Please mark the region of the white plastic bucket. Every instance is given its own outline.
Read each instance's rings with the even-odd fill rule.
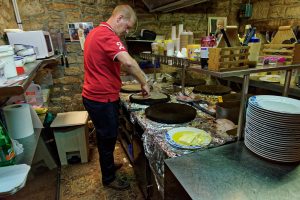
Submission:
[[[0,61],[4,62],[5,63],[4,70],[4,74],[6,78],[9,78],[17,76],[16,66],[15,65],[14,58],[14,54],[13,47],[10,45],[1,45],[0,48]]]

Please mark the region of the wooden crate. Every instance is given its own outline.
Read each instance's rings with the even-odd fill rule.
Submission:
[[[223,72],[224,71],[231,71],[244,69],[248,68],[248,63],[249,47],[247,46],[237,46],[239,47],[234,47],[214,48],[209,48],[208,70],[215,71]]]
[[[295,44],[273,44],[269,43],[271,44],[265,44],[263,49],[262,51],[264,56],[276,56],[285,57],[286,60],[284,64],[292,64],[295,56],[294,51],[295,53]]]
[[[292,29],[290,26],[280,26],[277,33],[276,34],[272,40],[270,44],[264,44],[262,52],[263,52],[263,56],[276,56],[285,57],[287,61],[283,64],[290,64],[295,63],[294,60],[297,60],[296,56],[295,49],[296,44],[283,44],[285,40],[286,41],[293,39],[296,41],[296,38]]]

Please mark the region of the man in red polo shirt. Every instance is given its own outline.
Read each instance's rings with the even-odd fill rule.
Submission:
[[[101,168],[103,185],[109,187],[116,189],[125,189],[129,187],[129,182],[115,177],[115,170],[121,167],[121,165],[115,165],[113,154],[118,132],[118,117],[119,95],[121,86],[120,71],[121,64],[125,70],[136,78],[140,82],[142,91],[145,96],[149,93],[149,87],[147,84],[145,75],[137,63],[128,53],[125,47],[119,37],[127,33],[129,29],[133,27],[136,21],[136,14],[130,6],[126,5],[118,5],[113,11],[111,16],[107,22],[103,22],[89,33],[85,41],[84,50],[84,81],[82,94],[83,98],[83,103],[96,129],[97,142]]]

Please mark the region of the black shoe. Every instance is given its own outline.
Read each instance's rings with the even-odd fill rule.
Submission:
[[[106,187],[107,187],[118,190],[125,190],[129,188],[130,186],[130,184],[126,181],[123,180],[119,178],[115,178],[115,180],[107,184],[102,184]]]
[[[116,163],[114,164],[115,168],[115,171],[119,170],[123,165],[122,163]]]

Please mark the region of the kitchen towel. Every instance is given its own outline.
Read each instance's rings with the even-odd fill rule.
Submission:
[[[12,104],[14,105],[9,105],[4,107],[3,109],[9,135],[12,139],[19,139],[27,137],[33,134],[34,132],[34,128],[42,128],[43,126],[36,113],[29,104]]]

